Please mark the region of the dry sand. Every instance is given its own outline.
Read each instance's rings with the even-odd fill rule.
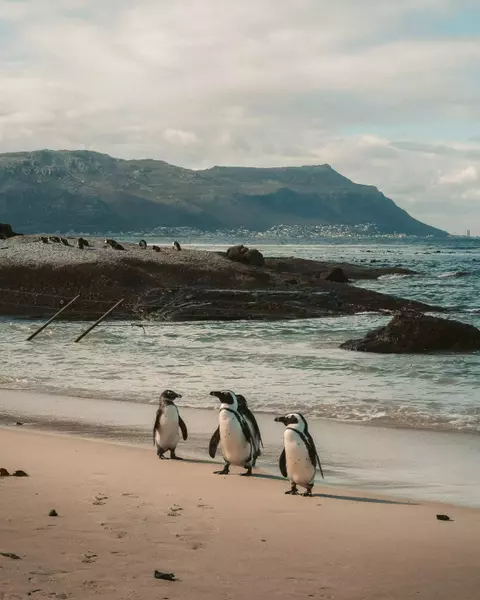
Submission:
[[[0,552],[13,552],[21,557],[20,561],[0,556],[0,599],[26,598],[100,598],[116,600],[289,598],[420,600],[476,600],[480,594],[480,511],[428,504],[415,505],[355,495],[354,491],[341,497],[321,486],[313,499],[284,496],[285,482],[267,478],[219,477],[212,475],[213,464],[159,461],[152,450],[47,434],[3,429],[0,433],[0,468],[27,470],[29,478],[6,477],[0,480]],[[176,573],[177,582],[154,580],[153,569]],[[439,522],[435,516],[439,512],[447,512],[455,521]],[[58,511],[59,517],[47,516],[52,507]]]

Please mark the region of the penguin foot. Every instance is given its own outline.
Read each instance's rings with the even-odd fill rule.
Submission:
[[[241,474],[241,476],[243,476],[247,477],[252,475],[252,467],[246,467],[246,472]]]
[[[184,460],[183,458],[176,456],[175,452],[176,451],[172,450],[170,452],[170,458],[173,460]]]
[[[223,469],[224,470],[219,471],[215,471],[214,474],[223,475],[228,475],[229,473],[229,466],[230,465],[226,464]]]
[[[164,456],[164,454],[158,454],[158,458],[161,460],[167,460],[167,457]]]
[[[291,489],[286,491],[285,494],[286,495],[298,495],[298,490],[296,484],[292,484]]]
[[[301,495],[304,497],[312,497],[312,491],[313,485],[312,487],[308,487],[306,491]]]

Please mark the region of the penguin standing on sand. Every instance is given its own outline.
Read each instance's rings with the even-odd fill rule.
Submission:
[[[307,491],[302,495],[307,497],[312,496],[312,491],[314,484],[315,475],[317,464],[323,479],[323,471],[313,439],[308,430],[308,425],[304,416],[299,413],[291,413],[284,416],[275,418],[275,421],[283,423],[286,427],[284,433],[284,447],[279,460],[279,465],[282,475],[290,480],[291,484],[291,489],[285,492],[285,494],[298,495],[297,485],[304,487]]]
[[[250,476],[260,453],[261,436],[253,414],[249,410],[243,397],[242,410],[247,411],[252,416],[249,418],[241,412],[237,395],[231,391],[211,391],[210,395],[216,397],[221,403],[219,414],[219,426],[212,436],[209,446],[209,454],[211,458],[215,457],[219,442],[225,463],[223,470],[214,473],[219,474],[229,475],[230,465],[241,466],[247,470],[242,476]]]
[[[164,455],[166,451],[170,451],[170,458],[176,460],[183,460],[179,457],[175,455],[175,450],[180,439],[179,430],[181,430],[183,440],[187,440],[188,435],[187,428],[184,421],[180,416],[175,400],[183,396],[171,390],[165,390],[161,395],[159,401],[159,407],[157,411],[153,429],[153,443],[156,448],[157,456],[161,459],[165,459]]]

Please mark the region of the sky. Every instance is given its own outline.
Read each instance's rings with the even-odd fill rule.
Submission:
[[[124,158],[153,158],[196,169],[216,165],[277,166],[327,163],[355,182],[374,185],[413,216],[452,233],[480,235],[480,2],[476,0],[68,0],[0,0],[0,152],[42,149],[89,149]]]

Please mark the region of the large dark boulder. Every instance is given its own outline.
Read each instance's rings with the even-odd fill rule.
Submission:
[[[8,239],[8,238],[16,236],[21,234],[19,234],[14,232],[10,224],[8,224],[0,223],[0,239]]]
[[[265,264],[265,260],[263,254],[256,249],[250,249],[242,245],[230,247],[227,251],[227,257],[231,260],[236,262],[240,262],[251,265],[256,266],[262,266]]]
[[[255,266],[264,266],[265,262],[264,257],[262,253],[256,249],[249,249],[244,255],[244,259],[246,263]]]
[[[341,283],[348,283],[349,279],[341,267],[335,267],[325,274],[324,279],[332,282]]]
[[[230,247],[227,251],[227,258],[228,258],[233,261],[238,262],[244,262],[244,256],[248,250],[244,245],[238,245],[236,246]]]
[[[480,350],[480,330],[473,326],[458,321],[445,319],[414,312],[403,312],[398,314],[384,327],[371,331],[362,339],[345,341],[340,347],[349,350],[383,353],[419,353],[442,352],[467,352]]]

